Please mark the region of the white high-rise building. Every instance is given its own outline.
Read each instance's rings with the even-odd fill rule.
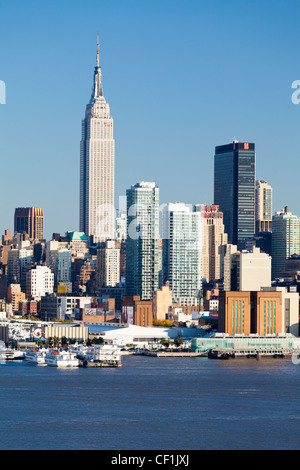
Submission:
[[[117,244],[114,240],[110,240],[106,242],[105,246],[97,250],[97,280],[99,288],[109,286],[113,287],[120,283],[120,249]]]
[[[44,266],[38,266],[34,269],[30,270],[27,274],[27,295],[35,299],[39,299],[44,296],[48,293],[49,294],[53,293],[54,285],[54,275],[48,267]]]
[[[98,39],[97,50],[97,63],[94,74],[94,85],[91,99],[86,108],[85,118],[82,123],[82,132],[80,164],[80,231],[85,233],[89,237],[96,243],[105,241],[114,238],[114,223],[115,219],[114,208],[114,176],[115,142],[113,136],[113,120],[110,114],[110,108],[103,95],[101,67],[99,65],[99,41]]]
[[[293,215],[287,206],[282,211],[276,212],[272,219],[272,279],[274,280],[281,277],[285,268],[285,263],[287,259],[294,255],[300,255],[300,217]]]
[[[142,181],[137,183],[127,190],[127,228],[126,251],[126,295],[131,296],[140,296],[141,300],[152,300],[153,292],[158,291],[159,283],[159,189],[154,182],[146,182]]]
[[[173,301],[183,306],[190,305],[197,305],[198,301],[198,294],[202,287],[202,261],[203,239],[203,222],[202,213],[193,211],[193,207],[180,203],[169,203],[164,207],[162,215],[163,260],[163,283],[169,282],[172,293]]]

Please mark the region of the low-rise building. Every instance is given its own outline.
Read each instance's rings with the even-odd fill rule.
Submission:
[[[153,320],[152,301],[142,301],[139,296],[124,296],[122,303],[122,313],[121,318],[123,323],[146,327],[149,327],[153,325]]]

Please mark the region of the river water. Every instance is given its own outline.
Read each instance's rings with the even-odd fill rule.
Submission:
[[[23,361],[0,364],[0,449],[39,450],[81,449],[90,450],[166,450],[255,449],[300,449],[300,365],[293,364],[291,360],[276,359],[215,361],[207,358],[161,358],[138,356],[123,356],[120,369],[73,369],[61,370],[44,366],[30,365]]]

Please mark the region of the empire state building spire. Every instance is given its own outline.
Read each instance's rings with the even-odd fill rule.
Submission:
[[[102,81],[102,73],[100,65],[99,43],[99,34],[97,37],[97,52],[96,65],[94,75],[94,81],[93,92],[92,94],[90,103],[92,103],[96,101],[97,100],[105,100],[103,92]]]
[[[99,67],[99,33],[97,36],[97,67]]]

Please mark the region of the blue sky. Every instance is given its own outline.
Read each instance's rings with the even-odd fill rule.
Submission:
[[[0,233],[6,228],[13,229],[14,207],[25,206],[42,207],[45,212],[45,235],[79,229],[79,150],[82,119],[91,94],[96,54],[96,37],[99,30],[101,46],[100,56],[105,96],[110,105],[115,124],[116,156],[116,202],[129,186],[140,180],[155,181],[160,188],[160,202],[213,203],[213,159],[215,146],[229,143],[234,139],[256,143],[257,161],[257,177],[268,181],[274,188],[273,210],[280,210],[285,204],[300,217],[300,198],[298,193],[300,105],[291,104],[292,82],[300,79],[300,0],[259,0],[188,0],[84,0],[27,0],[0,1],[0,42],[1,46],[0,79],[6,82],[6,105],[0,105],[0,144],[2,200],[0,214]]]

